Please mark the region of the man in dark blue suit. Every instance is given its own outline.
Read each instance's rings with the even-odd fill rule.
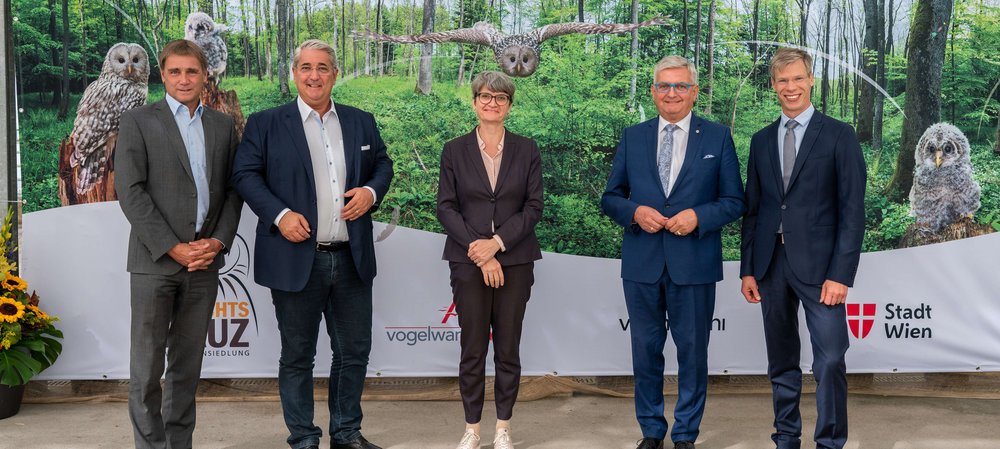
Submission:
[[[704,410],[708,383],[707,350],[714,311],[716,283],[722,279],[721,227],[737,219],[745,210],[739,164],[729,129],[691,114],[698,92],[696,66],[680,56],[666,56],[656,65],[650,91],[660,116],[624,130],[601,203],[603,212],[624,227],[621,274],[630,321],[636,413],[643,437],[636,449],[661,449],[669,426],[664,415],[663,380],[665,361],[663,352],[667,334],[666,317],[678,353],[678,395],[671,438],[676,449],[694,448]]]
[[[844,302],[856,275],[864,232],[865,161],[853,128],[816,111],[809,100],[813,81],[811,55],[799,49],[783,48],[776,52],[771,63],[771,81],[782,109],[781,118],[755,134],[751,140],[746,189],[747,212],[743,219],[741,251],[742,292],[748,302],[761,304],[768,361],[768,376],[772,383],[775,418],[772,438],[779,449],[799,449],[802,425],[799,407],[802,380],[798,315],[800,302],[804,310],[813,352],[812,371],[816,381],[817,422],[814,437],[818,449],[842,449],[847,439],[847,389],[845,355],[849,345]]]
[[[235,158],[232,182],[259,219],[255,247],[255,282],[270,288],[282,342],[279,366],[279,390],[285,421],[290,433],[287,441],[292,449],[318,448],[323,431],[313,423],[313,368],[320,322],[324,317],[333,355],[329,385],[330,432],[333,449],[379,449],[361,435],[362,412],[360,403],[371,345],[372,285],[376,272],[371,213],[386,194],[393,174],[392,164],[371,114],[351,107],[333,103],[330,96],[337,75],[335,50],[320,40],[309,40],[300,45],[294,55],[293,72],[299,98],[294,102],[251,115]]]

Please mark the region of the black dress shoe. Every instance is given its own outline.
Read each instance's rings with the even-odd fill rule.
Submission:
[[[663,449],[663,440],[659,439],[651,438],[644,438],[639,441],[636,449]]]
[[[317,445],[309,445],[311,446],[307,446],[304,448],[302,449],[319,449],[319,446]]]
[[[681,442],[675,442],[674,445],[674,449],[695,449],[695,445],[694,442],[683,441]]]
[[[383,449],[378,446],[367,441],[363,436],[359,436],[358,438],[349,442],[345,443],[334,443],[331,445],[331,449]]]

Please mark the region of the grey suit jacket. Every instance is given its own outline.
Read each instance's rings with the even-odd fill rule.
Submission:
[[[186,149],[174,118],[165,100],[123,113],[115,153],[115,187],[120,206],[131,225],[127,263],[128,272],[134,273],[167,275],[176,273],[184,268],[166,253],[176,244],[203,238],[216,238],[228,248],[232,246],[240,217],[242,201],[229,182],[235,150],[238,140],[230,116],[206,107],[201,115],[205,138],[207,173],[209,188],[209,208],[200,233],[196,236],[197,193]],[[218,269],[224,265],[224,258],[220,253],[209,268]]]

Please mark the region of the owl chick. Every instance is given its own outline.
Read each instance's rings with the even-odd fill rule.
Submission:
[[[550,38],[573,33],[586,34],[615,34],[629,32],[642,27],[666,24],[666,17],[659,17],[636,24],[592,24],[577,22],[553,24],[544,26],[523,34],[509,35],[500,32],[489,22],[476,22],[473,27],[427,34],[395,36],[368,32],[364,33],[353,33],[352,37],[399,43],[429,43],[458,42],[492,47],[496,61],[505,74],[515,77],[526,77],[532,75],[537,69],[540,62],[541,43]]]
[[[215,23],[210,16],[202,12],[194,12],[187,17],[185,28],[185,39],[197,44],[204,50],[208,63],[208,78],[217,86],[221,76],[226,70],[228,54],[228,49],[220,34],[228,29],[225,25]]]
[[[99,77],[87,87],[78,105],[73,129],[71,134],[74,150],[70,157],[70,165],[75,168],[79,167],[75,188],[79,195],[89,191],[104,175],[114,142],[117,138],[121,116],[125,111],[143,105],[146,101],[148,93],[149,61],[146,52],[141,45],[130,43],[118,43],[109,48]]]
[[[970,145],[965,135],[953,125],[941,122],[930,126],[920,138],[915,151],[915,163],[913,183],[910,194],[911,214],[916,218],[917,224],[929,231],[934,232],[965,217],[971,217],[980,207],[980,185],[974,180],[970,156]]]

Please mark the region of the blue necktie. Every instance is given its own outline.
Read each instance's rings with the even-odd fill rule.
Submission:
[[[661,142],[658,152],[658,159],[657,163],[660,178],[663,189],[665,195],[669,195],[669,190],[673,152],[673,143],[674,139],[673,132],[679,127],[674,124],[667,124],[663,129],[665,135]]]

